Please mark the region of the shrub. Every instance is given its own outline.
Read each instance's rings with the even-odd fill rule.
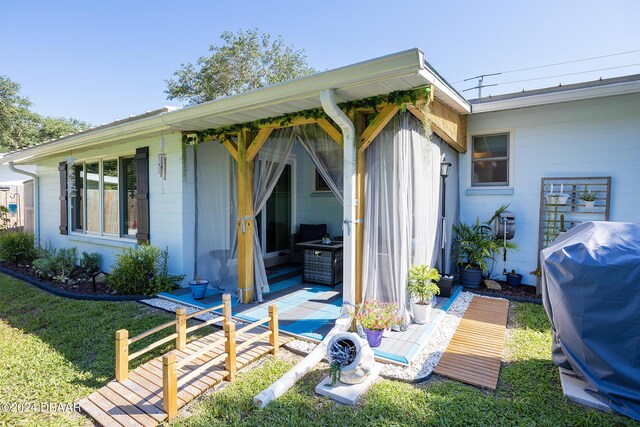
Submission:
[[[28,263],[32,262],[37,255],[37,251],[35,247],[35,237],[32,233],[24,232],[4,232],[0,234],[0,260],[1,260],[14,265]]]
[[[77,248],[73,247],[71,248],[58,250],[51,248],[43,250],[39,258],[32,262],[34,270],[39,277],[62,283],[66,282],[77,268],[78,257],[77,254]]]
[[[2,205],[0,205],[0,230],[5,231],[9,229],[10,220],[9,215],[9,211],[7,207]]]
[[[81,274],[87,277],[100,271],[101,267],[102,256],[98,253],[93,253],[83,252],[82,255],[79,266],[81,271]]]
[[[174,288],[176,283],[184,278],[184,275],[178,276],[168,274],[167,266],[168,250],[149,245],[142,245],[135,248],[124,248],[121,253],[117,255],[117,260],[108,279],[110,285],[121,294],[155,295],[160,292],[168,291]]]

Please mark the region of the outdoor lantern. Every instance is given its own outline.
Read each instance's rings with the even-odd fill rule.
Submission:
[[[441,165],[440,176],[444,178],[448,177],[449,171],[452,164],[452,163],[444,161],[442,161],[440,167]]]

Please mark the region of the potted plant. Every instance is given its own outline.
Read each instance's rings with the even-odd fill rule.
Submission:
[[[495,253],[499,250],[499,246],[496,240],[489,232],[489,227],[480,223],[479,218],[474,225],[468,225],[464,223],[452,227],[455,234],[453,254],[457,265],[461,268],[460,279],[463,285],[472,288],[478,287],[482,279],[483,272],[487,267],[486,259],[489,258],[493,259]]]
[[[578,199],[584,202],[584,206],[587,208],[593,208],[595,204],[596,197],[596,193],[592,193],[592,192],[588,190],[588,186],[585,186],[584,190],[578,195]]]
[[[509,286],[520,286],[522,281],[523,275],[521,274],[517,274],[515,270],[513,268],[510,273],[506,275],[506,281]]]
[[[439,294],[440,290],[435,282],[439,281],[441,276],[435,268],[423,264],[414,266],[409,270],[408,279],[408,291],[413,300],[413,310],[415,323],[424,324],[428,322],[431,309],[431,300],[433,296]]]
[[[192,292],[192,296],[194,300],[199,300],[204,298],[209,284],[209,280],[200,279],[197,275],[194,280],[188,283]]]
[[[353,316],[355,320],[359,322],[365,330],[366,336],[370,347],[379,347],[381,343],[384,330],[389,328],[398,321],[398,304],[394,303],[387,303],[375,300],[371,300],[363,303]]]
[[[476,288],[480,285],[483,273],[487,268],[487,260],[495,261],[495,256],[502,248],[503,243],[501,239],[493,234],[489,225],[494,219],[508,208],[508,205],[502,205],[487,222],[483,223],[477,218],[475,224],[469,225],[462,223],[452,226],[455,235],[453,243],[453,254],[457,264],[461,270],[460,275],[460,279],[463,285],[472,288]],[[506,245],[509,250],[518,250],[517,245],[512,241],[507,241]]]

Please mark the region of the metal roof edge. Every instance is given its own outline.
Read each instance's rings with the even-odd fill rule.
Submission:
[[[162,116],[176,110],[176,107],[164,107],[138,115],[120,120],[63,137],[56,140],[49,141],[5,154],[0,160],[0,164],[17,163],[26,163],[31,160],[71,149],[90,147],[102,143],[117,140],[164,130],[172,130],[170,126],[164,123]]]
[[[614,78],[609,82],[597,85],[585,85],[585,83],[581,83],[570,85],[562,90],[549,90],[554,88],[549,88],[541,90],[537,90],[532,94],[526,94],[519,96],[505,96],[499,95],[500,99],[492,100],[482,99],[482,102],[477,102],[471,101],[472,114],[530,107],[565,102],[628,94],[640,92],[640,75],[624,77],[638,77],[634,79],[628,79]]]

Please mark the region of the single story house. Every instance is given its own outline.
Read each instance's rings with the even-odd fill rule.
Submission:
[[[406,271],[413,264],[439,265],[442,234],[449,253],[452,223],[488,218],[504,202],[517,217],[515,239],[522,251],[509,255],[507,266],[525,273],[536,268],[541,235],[555,219],[540,207],[551,184],[562,185],[565,181],[542,182],[542,178],[610,178],[609,186],[593,181],[605,206],[597,211],[611,220],[640,222],[637,166],[640,162],[640,75],[468,101],[444,80],[417,48],[183,109],[165,107],[8,154],[1,162],[18,169],[23,165],[35,164],[35,231],[40,243],[102,253],[107,271],[119,249],[146,241],[169,250],[169,271],[204,278],[237,292],[241,301],[259,300],[267,288],[265,269],[290,257],[292,234],[312,231],[299,225],[320,225],[333,238],[343,239],[344,302],[356,303],[368,297],[405,301]],[[442,223],[440,164],[443,158],[452,164],[447,183],[446,222]],[[574,201],[586,181],[567,179]],[[567,213],[567,221],[580,221],[583,216]],[[453,271],[453,260],[447,259],[447,271]]]

